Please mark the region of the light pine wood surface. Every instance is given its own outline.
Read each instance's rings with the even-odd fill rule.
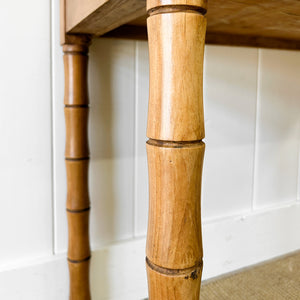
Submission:
[[[148,117],[147,136],[153,139],[171,141],[187,141],[200,140],[204,138],[203,107],[202,99],[203,89],[203,76],[202,76],[206,21],[204,16],[194,13],[187,13],[183,12],[155,14],[148,19],[149,43],[150,77],[151,86],[149,91],[150,95]]]
[[[163,142],[157,143],[152,140],[148,140],[147,147],[149,172],[150,200],[148,226],[147,251],[147,256],[149,260],[159,266],[169,269],[184,269],[191,268],[199,264],[203,255],[202,250],[200,204],[201,188],[201,178],[203,159],[205,146],[202,142],[190,144],[169,143]]]
[[[202,1],[189,1],[193,6],[186,5],[187,1],[151,1],[146,4],[150,15],[147,22],[149,39],[150,77],[150,90],[147,135],[149,139],[147,143],[147,151],[149,175],[149,211],[146,256],[149,296],[150,300],[172,299],[177,300],[194,300],[199,299],[203,256],[201,226],[201,178],[205,144],[201,141],[204,137],[203,94],[202,79],[206,21],[203,15],[204,9]]]
[[[137,17],[135,16],[140,16],[144,15],[146,10],[145,5],[145,1],[141,0],[116,0],[112,1],[106,0],[66,0],[66,11],[65,20],[66,32],[71,33],[78,33],[91,34],[99,36],[128,22]]]

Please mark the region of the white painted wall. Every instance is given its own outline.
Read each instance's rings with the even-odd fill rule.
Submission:
[[[205,55],[204,86],[206,137],[207,148],[205,158],[202,207],[204,252],[204,280],[293,251],[300,249],[300,237],[297,232],[300,227],[299,153],[300,87],[300,52],[228,47],[207,46]],[[13,300],[65,300],[68,294],[68,275],[65,255],[67,244],[67,231],[65,209],[66,188],[64,158],[63,76],[62,53],[59,43],[59,23],[58,0],[47,1],[29,0],[0,3],[0,25],[8,29],[2,32],[2,45],[0,52],[0,97],[3,108],[0,112],[0,125],[2,136],[0,179],[1,183],[0,238],[0,299]],[[92,206],[91,233],[93,256],[91,269],[93,300],[140,300],[147,296],[144,256],[148,196],[145,139],[148,92],[148,51],[146,42],[102,39],[94,42],[90,50],[89,79],[91,107],[89,129],[91,152],[90,185]]]

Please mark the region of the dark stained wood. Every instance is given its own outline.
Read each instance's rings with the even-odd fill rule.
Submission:
[[[66,203],[69,233],[68,244],[68,258],[70,277],[70,300],[90,300],[89,273],[89,262],[91,254],[89,240],[89,216],[90,204],[88,190],[88,170],[89,154],[87,124],[88,124],[88,108],[87,73],[88,51],[89,41],[88,37],[65,36],[65,41],[69,42],[63,46],[64,56],[65,78],[65,94],[64,98],[65,110],[66,132],[66,141],[65,158],[67,174],[67,203]]]
[[[213,45],[239,46],[248,47],[255,47],[264,48],[279,49],[300,50],[300,40],[292,40],[281,38],[269,37],[253,36],[247,35],[227,34],[223,34],[207,32],[206,37],[206,44]],[[147,28],[143,26],[128,25],[124,25],[112,31],[111,31],[101,37],[108,38],[117,38],[139,40],[148,40]]]
[[[258,0],[226,0],[209,0],[207,14],[207,34],[206,43],[211,44],[261,47],[285,49],[299,49],[300,41],[300,1],[296,0],[266,0],[262,1]],[[79,33],[85,33],[100,36],[136,39],[146,39],[146,0],[91,0],[94,6],[100,3],[103,5],[96,9],[83,19],[71,28],[67,29],[68,32]],[[91,1],[75,0],[68,0],[80,3],[88,3]],[[158,0],[166,3],[169,1]],[[122,27],[125,23],[126,27]]]
[[[69,261],[68,263],[69,267],[70,281],[70,294],[69,299],[72,300],[90,300],[91,298],[89,287],[89,272],[90,260],[87,260],[80,263],[74,263]]]
[[[130,39],[139,40],[147,40],[148,38],[147,32],[147,28],[144,26],[127,25],[123,25],[101,36],[101,37],[116,38]]]
[[[270,37],[253,36],[247,35],[224,34],[214,33],[208,32],[206,36],[206,44],[221,45],[232,46],[255,47],[263,48],[278,49],[296,50],[300,50],[300,40],[291,40],[282,38]]]

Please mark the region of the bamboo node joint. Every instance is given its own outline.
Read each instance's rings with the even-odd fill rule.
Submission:
[[[89,256],[88,257],[81,260],[73,260],[69,258],[67,258],[67,259],[69,263],[73,263],[76,264],[85,262],[90,260],[91,259],[91,255]]]
[[[197,148],[202,146],[205,144],[202,140],[190,141],[166,141],[153,139],[149,139],[146,143],[152,146],[162,147],[167,148]]]
[[[70,213],[81,213],[85,212],[90,211],[91,208],[89,207],[87,208],[86,208],[78,210],[74,210],[66,208],[66,211]]]
[[[182,269],[171,269],[162,267],[157,265],[152,262],[146,256],[146,264],[154,271],[165,275],[172,276],[181,276],[186,275],[184,276],[185,280],[190,278],[194,280],[197,279],[202,270],[203,266],[203,262],[201,258],[193,267]]]
[[[154,7],[152,8],[147,11],[148,15],[151,16],[158,14],[171,13],[181,12],[190,13],[196,13],[204,16],[207,12],[207,9],[199,6],[189,5],[164,5],[166,6],[162,6]]]
[[[75,158],[65,157],[65,160],[68,161],[80,161],[89,160],[90,158],[89,157]]]

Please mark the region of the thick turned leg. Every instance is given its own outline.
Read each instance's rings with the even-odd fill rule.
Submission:
[[[202,268],[201,205],[200,201],[202,168],[205,145],[202,141],[204,134],[203,102],[202,98],[203,90],[202,78],[206,23],[204,15],[206,11],[206,4],[204,0],[147,0],[147,7],[149,15],[147,22],[149,42],[150,60],[150,93],[147,136],[148,136],[147,149],[149,174],[150,198],[146,259],[149,293],[149,300],[199,300]]]
[[[89,232],[89,215],[90,205],[88,189],[88,174],[89,152],[87,132],[88,110],[87,76],[88,46],[88,39],[85,37],[69,37],[69,42],[63,46],[64,56],[65,78],[65,95],[64,99],[65,107],[66,135],[66,144],[65,155],[67,175],[67,211],[69,235],[68,252],[68,259],[70,278],[70,300],[91,300],[89,284],[89,263],[90,257]]]

